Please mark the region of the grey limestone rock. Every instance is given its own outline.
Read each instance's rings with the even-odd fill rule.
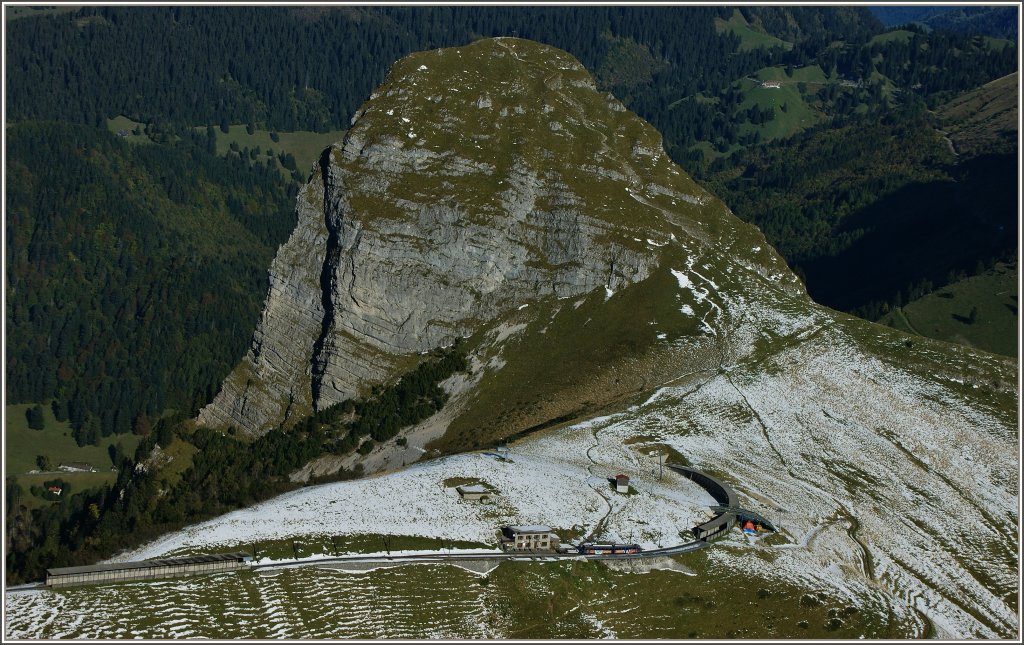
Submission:
[[[364,392],[371,385],[396,377],[421,352],[448,345],[534,300],[580,296],[596,290],[617,290],[646,279],[659,264],[658,251],[633,240],[651,237],[665,239],[680,226],[667,224],[663,208],[630,191],[648,184],[659,194],[697,201],[698,188],[671,165],[653,128],[595,90],[592,79],[575,59],[553,48],[511,39],[494,39],[457,50],[423,52],[397,62],[385,83],[359,111],[344,140],[325,151],[311,180],[298,197],[298,225],[273,262],[265,307],[248,352],[198,419],[200,425],[237,427],[256,435]],[[481,70],[476,76],[462,54],[471,50]]]

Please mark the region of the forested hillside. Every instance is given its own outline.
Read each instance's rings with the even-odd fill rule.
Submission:
[[[375,387],[368,398],[348,401],[309,417],[291,430],[275,430],[241,448],[232,429],[227,433],[195,427],[176,419],[161,419],[139,443],[134,455],[116,454],[117,480],[112,484],[67,495],[42,508],[32,508],[24,499],[31,494],[12,477],[6,481],[6,580],[11,583],[43,579],[46,568],[91,563],[166,532],[260,501],[298,486],[287,475],[311,459],[327,454],[346,455],[358,449],[368,451],[375,443],[393,439],[399,430],[431,416],[444,406],[448,396],[437,384],[454,373],[467,369],[467,359],[461,347],[435,352],[389,387]],[[352,471],[342,470],[328,479],[338,480],[361,475],[361,463]]]
[[[956,280],[958,276],[974,274],[1014,255],[1017,247],[1017,216],[1014,191],[1017,175],[1015,154],[1005,152],[958,159],[922,104],[909,102],[898,110],[852,118],[838,126],[815,128],[789,140],[755,148],[712,166],[711,188],[728,203],[738,215],[757,224],[806,281],[808,291],[816,301],[872,319],[897,306]]]
[[[609,87],[624,91],[624,100],[663,131],[670,147],[683,147],[725,126],[709,106],[694,102],[675,105],[670,115],[668,104],[698,92],[717,92],[731,81],[777,60],[782,50],[753,49],[737,52],[739,37],[715,30],[714,18],[729,15],[732,10],[718,7],[633,7],[628,10],[616,7],[387,7],[371,8],[85,7],[71,16],[65,14],[18,20],[9,27],[8,119],[51,118],[91,124],[120,113],[138,121],[180,122],[193,124],[254,123],[281,130],[317,130],[344,126],[394,60],[413,51],[464,44],[480,37],[511,34],[557,46],[573,53]],[[817,48],[832,39],[864,40],[881,26],[864,10],[840,7],[830,11],[795,8],[748,10],[771,28],[780,27],[784,37],[813,38]]]
[[[7,278],[7,402],[51,400],[57,420],[69,419],[80,444],[97,442],[101,436],[134,431],[143,435],[168,408],[188,416],[206,401],[242,351],[258,315],[267,282],[266,269],[276,247],[292,229],[294,185],[286,186],[275,169],[235,157],[216,158],[206,152],[203,139],[170,145],[130,145],[107,131],[82,125],[37,122],[14,125],[7,130],[6,274]]]

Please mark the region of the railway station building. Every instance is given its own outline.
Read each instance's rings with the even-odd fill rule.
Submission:
[[[554,551],[558,548],[560,540],[558,536],[551,532],[549,527],[541,525],[530,525],[526,526],[509,526],[502,529],[501,547],[506,551]]]

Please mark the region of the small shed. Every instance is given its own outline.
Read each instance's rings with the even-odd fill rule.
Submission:
[[[473,501],[485,500],[491,496],[491,492],[481,484],[475,484],[471,485],[465,485],[457,486],[456,489],[461,499]]]
[[[616,491],[622,493],[628,493],[629,489],[629,477],[623,474],[617,474],[615,477]]]

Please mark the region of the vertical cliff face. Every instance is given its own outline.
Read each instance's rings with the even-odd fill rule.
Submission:
[[[266,307],[248,353],[198,420],[205,425],[232,425],[256,434],[347,398],[410,367],[420,353],[468,337],[529,303],[565,300],[594,292],[612,294],[649,278],[670,253],[681,262],[708,247],[734,264],[772,278],[775,286],[797,293],[799,284],[757,230],[743,224],[676,167],[663,152],[660,135],[611,96],[597,92],[589,74],[570,54],[518,39],[490,39],[461,48],[418,53],[396,63],[386,81],[358,112],[344,141],[326,150],[298,200],[298,226],[273,263]]]
[[[258,432],[310,413],[312,409],[311,383],[310,379],[314,340],[320,337],[324,316],[323,296],[321,282],[329,232],[324,222],[324,183],[320,173],[314,173],[297,198],[297,226],[286,243],[281,246],[270,268],[270,285],[263,312],[245,357],[223,384],[214,402],[201,410],[198,420],[200,424],[218,427],[230,426]]]

